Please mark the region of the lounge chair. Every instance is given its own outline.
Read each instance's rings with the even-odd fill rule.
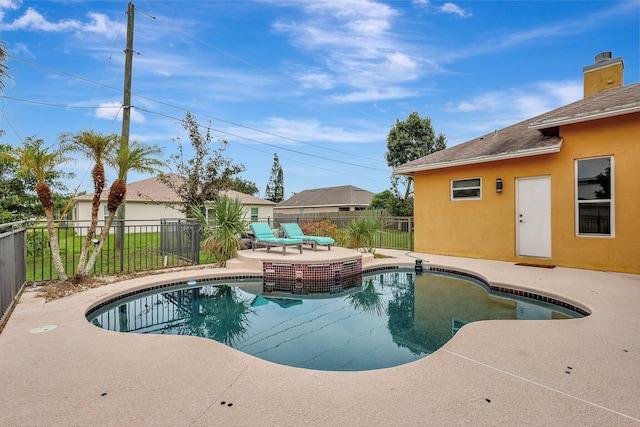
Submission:
[[[282,247],[283,255],[287,254],[285,249],[289,246],[296,246],[302,254],[303,239],[285,238],[279,238],[274,235],[269,225],[265,223],[254,223],[250,225],[255,237],[252,246],[252,250],[255,250],[256,246],[261,245],[266,246],[267,252],[268,253],[271,247]]]
[[[332,245],[336,242],[332,237],[311,236],[305,235],[297,223],[287,223],[281,225],[285,233],[288,238],[302,239],[303,243],[311,246],[313,250],[317,250],[317,245],[327,246],[329,251]]]

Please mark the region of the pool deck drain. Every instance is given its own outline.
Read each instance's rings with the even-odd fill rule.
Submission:
[[[488,321],[466,324],[443,348],[421,360],[394,368],[357,372],[324,372],[280,366],[245,354],[213,341],[193,337],[136,335],[108,332],[89,324],[83,317],[89,308],[120,293],[140,289],[160,280],[189,280],[213,274],[245,274],[258,271],[244,263],[230,263],[229,268],[176,271],[161,275],[115,283],[46,303],[31,290],[24,293],[0,336],[0,426],[44,425],[192,425],[196,426],[439,425],[577,425],[640,426],[640,318],[637,314],[637,304],[640,299],[640,275],[622,274],[570,269],[524,269],[511,263],[452,257],[379,250],[393,259],[367,259],[364,268],[402,263],[413,267],[416,255],[429,263],[475,272],[494,284],[528,290],[585,306],[593,313],[586,318],[555,321]],[[327,256],[326,251],[304,251],[303,256]],[[42,334],[29,331],[53,325],[59,326]],[[300,254],[286,254],[286,262],[296,261]],[[273,261],[281,261],[283,257],[272,249]],[[339,257],[341,248],[332,248],[331,254]],[[255,250],[255,256],[267,255],[264,250]]]

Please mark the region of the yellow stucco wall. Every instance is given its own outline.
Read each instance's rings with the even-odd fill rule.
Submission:
[[[588,269],[640,273],[640,113],[561,127],[561,135],[564,140],[560,153],[420,172],[415,173],[415,249],[419,252],[520,262],[527,262]],[[575,159],[610,155],[614,157],[613,197],[614,213],[614,235],[610,237],[577,236],[575,222]],[[551,258],[530,258],[516,256],[516,179],[548,175],[551,179]],[[450,179],[482,177],[482,200],[451,201],[450,196]],[[499,195],[495,190],[495,178],[502,178],[504,185],[503,192]]]
[[[620,61],[605,67],[595,69],[584,73],[584,97],[586,98],[592,95],[600,92],[604,90],[616,88],[623,86],[623,73],[624,69],[622,61]]]

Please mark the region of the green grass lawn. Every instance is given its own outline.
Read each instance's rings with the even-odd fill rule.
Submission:
[[[172,267],[192,264],[175,255],[161,253],[160,232],[138,232],[124,235],[123,246],[122,250],[117,248],[115,234],[110,234],[99,255],[92,272],[97,275],[109,275],[121,273],[159,269],[165,267]],[[27,261],[27,281],[49,280],[56,278],[57,274],[51,260],[51,253],[48,247],[37,243],[45,238],[46,229],[37,228],[28,237],[27,247],[34,250],[28,250]],[[75,274],[82,246],[84,242],[84,236],[77,236],[72,230],[60,229],[58,233],[61,257],[68,277]],[[200,251],[200,263],[206,263],[212,262],[203,251]],[[90,247],[89,256],[93,250],[93,242]]]

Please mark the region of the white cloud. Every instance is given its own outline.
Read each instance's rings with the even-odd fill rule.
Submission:
[[[367,90],[350,92],[350,93],[334,95],[331,99],[336,102],[346,103],[347,102],[373,102],[383,100],[389,100],[400,99],[415,96],[415,91],[398,87],[389,87],[380,89],[375,88]]]
[[[318,72],[310,72],[305,74],[304,74],[297,77],[302,84],[303,88],[312,88],[316,89],[327,90],[333,88],[333,83],[330,75],[326,73]]]
[[[108,102],[104,103],[101,103],[99,108],[97,108],[95,113],[95,117],[101,119],[122,121],[122,104],[117,102]],[[132,122],[138,123],[142,123],[146,122],[146,117],[134,108],[132,108],[130,117]]]
[[[243,128],[240,133],[237,128],[229,128],[223,130],[232,134],[242,133],[243,137],[251,140],[280,145],[301,145],[301,142],[310,143],[334,143],[338,144],[353,143],[368,143],[380,140],[381,129],[372,129],[371,124],[356,123],[352,122],[344,126],[327,125],[316,119],[302,119],[296,120],[279,117],[273,117],[253,125],[253,129],[260,129],[264,132]]]
[[[302,2],[289,3],[301,7],[307,15],[302,21],[278,21],[272,26],[276,31],[289,34],[294,45],[315,56],[325,64],[325,70],[321,72],[313,69],[301,74],[306,77],[302,84],[318,83],[322,89],[350,87],[355,91],[346,90],[347,95],[337,95],[332,98],[341,102],[360,102],[364,100],[381,100],[414,95],[414,91],[388,90],[388,86],[396,86],[402,82],[415,80],[420,74],[420,61],[413,55],[409,46],[400,42],[394,30],[394,20],[401,14],[389,5],[367,0],[357,0],[339,1]]]
[[[495,119],[504,124],[512,124],[538,115],[578,100],[582,98],[582,81],[565,81],[557,82],[541,81],[528,86],[509,88],[504,90],[488,92],[456,103],[449,103],[445,105],[444,111],[451,113],[490,113]]]
[[[21,30],[32,31],[55,32],[73,31],[90,33],[110,36],[116,33],[120,24],[112,21],[106,15],[99,13],[88,13],[88,22],[83,22],[73,19],[60,20],[56,22],[50,21],[39,12],[33,8],[29,6],[22,16],[15,19],[10,23],[1,24],[4,31],[16,31]]]
[[[471,12],[463,9],[457,5],[453,3],[446,3],[438,9],[444,13],[455,14],[459,16],[464,18],[472,16]]]

